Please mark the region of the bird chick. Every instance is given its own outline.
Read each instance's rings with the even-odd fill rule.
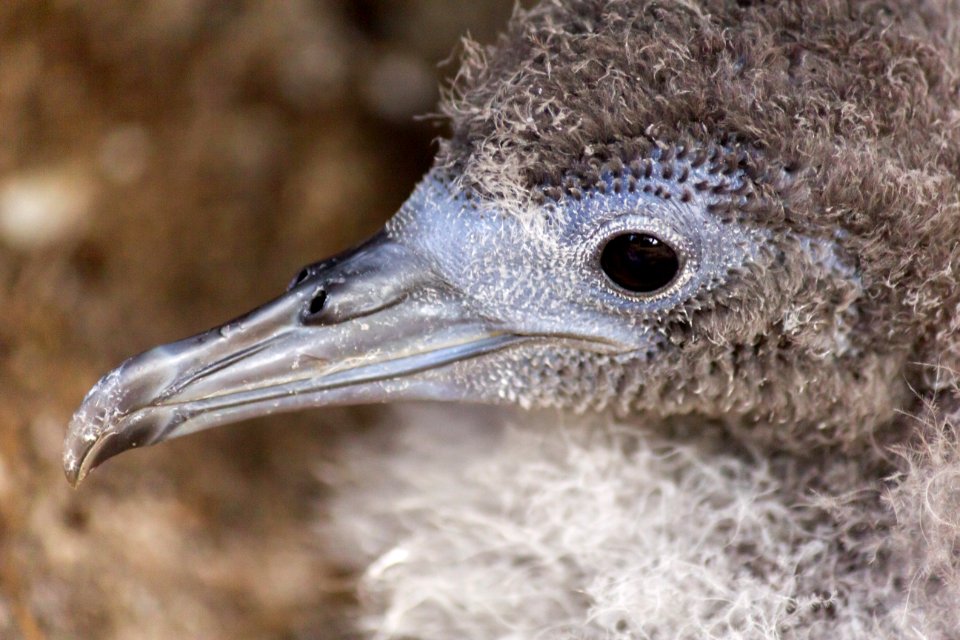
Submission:
[[[278,299],[222,327],[129,359],[95,386],[71,422],[63,463],[72,482],[120,451],[262,414],[337,404],[415,399],[476,402],[615,414],[617,421],[587,419],[558,445],[545,424],[507,435],[507,455],[434,497],[453,523],[491,522],[486,540],[465,548],[486,552],[486,566],[451,548],[431,563],[423,559],[449,531],[422,514],[395,530],[405,540],[370,570],[371,584],[388,574],[375,625],[386,637],[506,637],[510,629],[528,638],[559,616],[569,637],[900,637],[953,638],[960,632],[954,601],[960,596],[960,501],[950,480],[960,472],[957,449],[960,270],[960,7],[955,1],[759,3],[702,1],[670,4],[640,0],[563,0],[519,12],[494,47],[471,46],[442,106],[453,127],[433,169],[383,231],[357,249],[305,268]],[[494,567],[525,565],[549,577],[540,595],[492,598]],[[598,557],[561,543],[557,513],[568,513],[571,533],[594,533],[583,549],[620,544],[621,552]],[[469,575],[491,582],[474,611],[449,590]],[[562,553],[518,551],[494,535],[509,529]],[[660,553],[686,559],[658,569],[623,559]],[[673,586],[677,604],[650,607],[651,585]],[[445,563],[457,566],[457,576],[404,590]],[[664,519],[650,500],[673,491],[680,513]],[[616,497],[599,516],[582,520],[596,491]],[[523,505],[549,495],[549,515],[534,523]],[[565,471],[593,480],[556,492]],[[699,513],[709,525],[699,540],[689,520]],[[604,461],[606,472],[593,477],[580,461]],[[399,463],[395,473],[406,478],[425,472]],[[505,492],[499,503],[477,497],[498,487]],[[519,600],[535,612],[512,617]],[[686,590],[662,572],[685,577]],[[377,502],[361,490],[356,504]],[[371,526],[356,515],[357,531]]]

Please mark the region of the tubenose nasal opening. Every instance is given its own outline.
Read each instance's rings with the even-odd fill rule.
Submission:
[[[304,317],[304,321],[309,323],[309,321],[319,319],[318,317],[325,308],[327,297],[327,292],[321,289],[312,297],[307,306],[306,312]]]

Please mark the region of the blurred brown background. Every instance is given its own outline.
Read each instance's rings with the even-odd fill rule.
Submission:
[[[319,553],[314,528],[323,515],[323,488],[314,474],[342,431],[363,426],[376,409],[342,409],[252,422],[124,455],[95,474],[76,493],[67,486],[60,468],[60,445],[67,420],[95,379],[129,355],[217,324],[279,293],[301,265],[347,247],[369,235],[394,211],[429,164],[439,127],[413,118],[435,108],[437,78],[456,68],[437,69],[465,32],[488,42],[509,16],[513,0],[3,0],[0,4],[0,638],[345,638],[352,611],[351,577]]]

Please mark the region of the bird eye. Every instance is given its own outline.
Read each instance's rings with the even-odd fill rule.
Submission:
[[[655,236],[643,233],[630,232],[614,236],[605,244],[600,257],[600,265],[607,276],[620,287],[634,293],[653,293],[669,285],[680,272],[681,262],[677,252],[669,245]]]

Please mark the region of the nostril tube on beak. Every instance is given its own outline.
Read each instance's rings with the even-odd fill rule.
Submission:
[[[308,304],[306,320],[312,319],[324,310],[327,297],[327,292],[321,288],[313,297]]]

